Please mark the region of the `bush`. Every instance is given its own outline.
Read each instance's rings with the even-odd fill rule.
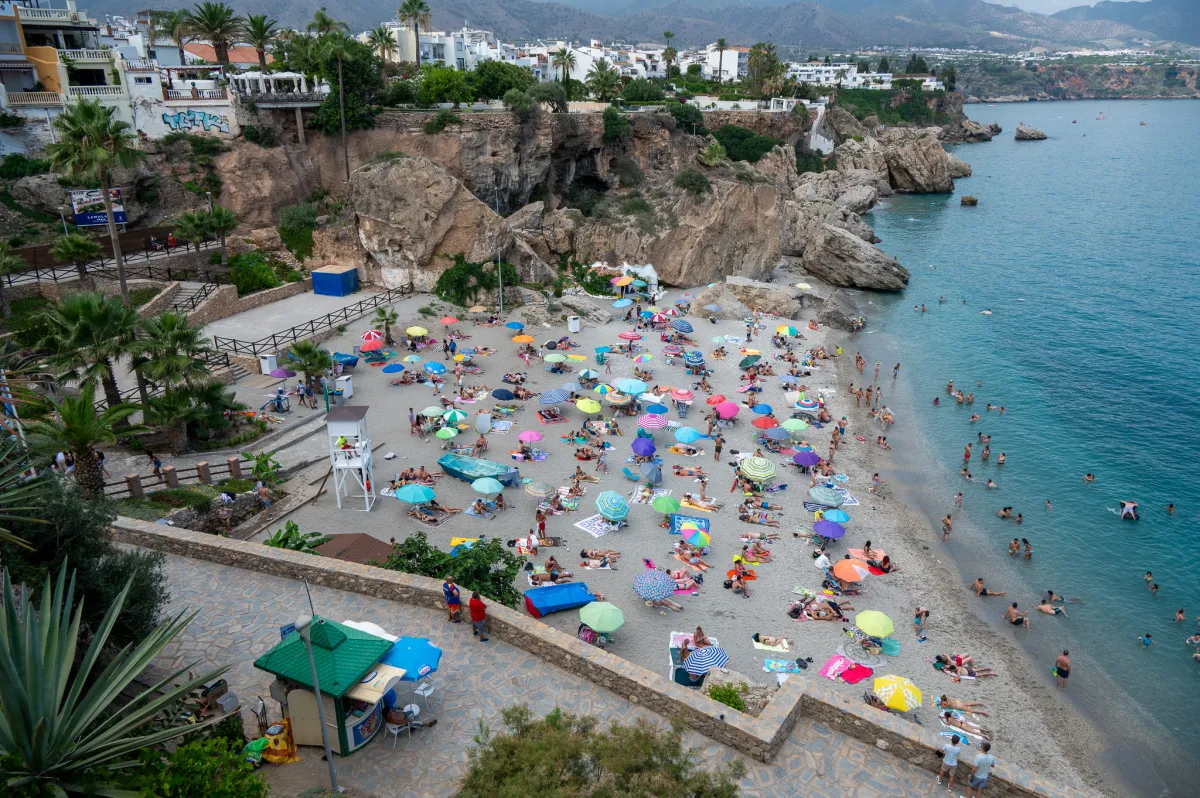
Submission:
[[[727,152],[719,140],[713,140],[706,148],[703,153],[698,156],[700,161],[707,166],[714,166],[722,161],[727,159]]]
[[[643,182],[644,175],[637,163],[634,160],[626,158],[620,158],[615,161],[612,168],[613,174],[619,178],[621,187],[631,187],[639,185]]]
[[[664,93],[658,85],[644,78],[639,78],[631,81],[623,88],[621,96],[627,102],[660,101],[664,100]]]
[[[707,177],[695,167],[690,167],[681,171],[675,178],[675,185],[697,196],[711,191],[711,185]]]
[[[746,128],[735,125],[724,125],[713,134],[725,149],[728,156],[731,160],[754,163],[782,142],[776,139],[760,135]]]
[[[496,290],[499,285],[494,263],[490,262],[485,264],[466,262],[462,255],[456,255],[455,264],[440,275],[434,287],[434,294],[444,301],[461,306],[472,305],[478,295]],[[517,286],[520,280],[515,267],[509,263],[500,261],[505,285]]]
[[[523,595],[513,585],[525,558],[512,553],[500,539],[492,538],[479,542],[455,556],[430,545],[424,531],[420,531],[394,546],[393,551],[381,565],[387,569],[441,579],[451,575],[465,595],[475,590],[488,598],[510,607],[516,607]]]
[[[602,215],[607,206],[605,200],[605,194],[592,188],[580,188],[573,185],[564,198],[567,205],[578,210],[586,217],[592,218]]]
[[[19,153],[14,153],[5,157],[0,164],[0,178],[7,179],[18,179],[23,177],[47,173],[50,169],[48,160],[31,158]]]
[[[255,251],[238,254],[230,259],[230,276],[237,290],[239,297],[243,297],[255,292],[272,288],[279,287],[282,283],[263,253]]]
[[[708,693],[709,697],[718,702],[726,705],[736,710],[741,711],[745,711],[745,703],[736,687],[730,684],[714,684],[709,688]]]
[[[603,137],[604,142],[616,142],[624,140],[630,137],[632,132],[632,126],[628,118],[622,115],[613,107],[609,106],[603,111],[603,124],[604,128]]]
[[[684,132],[702,136],[707,134],[702,113],[698,107],[689,104],[669,103],[666,107],[674,118],[680,130]]]
[[[630,215],[647,213],[654,214],[654,207],[644,198],[639,194],[636,193],[620,203],[619,208],[622,213]]]
[[[0,129],[8,129],[22,126],[25,122],[25,118],[19,115],[10,113],[6,111],[0,111]]]
[[[266,798],[269,790],[265,781],[241,755],[241,747],[222,737],[186,743],[165,756],[159,749],[143,749],[141,766],[132,770],[125,787],[143,795],[169,796],[173,798]]]
[[[246,140],[259,145],[264,148],[272,148],[280,146],[280,139],[277,133],[273,128],[267,127],[261,128],[250,125],[243,126],[243,134]]]
[[[424,132],[427,134],[434,134],[442,132],[449,125],[459,125],[462,121],[460,115],[448,109],[441,109],[424,125]]]
[[[808,172],[819,173],[825,171],[826,167],[823,158],[817,153],[806,153],[798,149],[796,150],[796,162],[797,172],[801,174]]]
[[[283,243],[297,258],[303,260],[311,256],[313,247],[313,232],[316,226],[316,209],[310,204],[304,203],[299,205],[287,206],[281,210],[279,224],[277,228]]]
[[[536,118],[538,111],[538,104],[527,92],[515,88],[509,90],[503,95],[502,103],[506,109],[523,122],[529,122]]]
[[[386,84],[380,97],[380,104],[389,107],[415,104],[417,100],[417,90],[413,83],[407,80],[395,80]]]
[[[135,307],[139,307],[145,304],[158,295],[162,289],[155,287],[145,287],[141,288],[129,289],[129,297],[131,306]]]

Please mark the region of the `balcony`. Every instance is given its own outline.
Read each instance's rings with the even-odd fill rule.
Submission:
[[[63,104],[63,98],[58,92],[8,92],[7,101],[10,106],[59,106]]]
[[[51,9],[29,8],[21,5],[18,9],[21,20],[60,21],[65,22],[76,21],[79,19],[78,13],[65,9]]]
[[[124,63],[127,72],[159,72],[159,63],[154,59],[136,59],[134,60],[126,60]]]
[[[93,62],[100,61],[107,62],[112,60],[113,50],[76,49],[58,50],[60,58],[67,58],[77,63],[84,62]]]
[[[185,90],[163,88],[164,100],[171,101],[217,100],[227,100],[227,92],[226,88]]]
[[[23,55],[24,51],[20,42],[0,42],[0,54],[8,54]]]
[[[104,86],[72,86],[68,87],[68,92],[71,97],[80,98],[118,98],[126,96],[124,87],[114,85],[112,86],[106,85]]]

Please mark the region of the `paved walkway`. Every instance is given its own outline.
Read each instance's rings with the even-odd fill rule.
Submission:
[[[439,689],[430,704],[439,724],[400,739],[397,749],[385,733],[349,757],[336,759],[340,782],[386,796],[451,796],[466,769],[467,748],[482,721],[496,728],[501,709],[523,701],[540,715],[554,708],[629,723],[640,716],[664,727],[669,722],[608,691],[495,638],[483,645],[468,634],[469,625],[450,626],[440,612],[315,586],[311,593],[317,612],[335,620],[369,620],[398,635],[428,636],[445,651],[436,678]],[[174,612],[190,607],[200,613],[157,665],[207,667],[231,665],[227,680],[245,707],[265,697],[272,717],[279,718],[279,706],[267,696],[271,676],[254,668],[252,661],[280,640],[278,627],[309,611],[303,583],[170,555],[166,567]],[[747,759],[748,774],[741,784],[743,796],[856,797],[930,795],[934,789],[932,777],[924,771],[816,723],[803,719],[770,766]],[[730,749],[689,731],[686,743],[702,750],[704,760],[711,763],[739,756]],[[302,748],[303,762],[284,767],[310,770],[312,784],[325,783],[320,749]],[[252,716],[246,711],[247,729],[254,729]],[[272,781],[272,765],[265,772]]]
[[[365,290],[343,297],[319,295],[309,291],[222,319],[206,325],[201,331],[206,338],[216,336],[247,341],[254,341],[321,317],[374,295],[378,291]],[[365,325],[357,325],[365,329]]]

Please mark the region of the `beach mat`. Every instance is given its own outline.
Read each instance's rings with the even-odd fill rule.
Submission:
[[[800,673],[803,671],[794,660],[781,660],[768,658],[764,660],[763,671],[770,673]]]
[[[640,485],[633,488],[629,496],[630,504],[637,504],[650,505],[654,499],[663,496],[669,496],[674,492],[670,489],[655,488],[649,497],[640,501],[635,498],[643,491]]]
[[[845,671],[854,666],[854,663],[843,657],[835,654],[828,659],[821,668],[819,672],[821,676],[830,680],[835,680]]]
[[[608,522],[601,515],[597,514],[581,520],[575,523],[574,526],[588,533],[596,538],[602,537],[608,533],[611,528]]]
[[[785,644],[781,646],[769,646],[752,639],[752,644],[754,648],[761,650],[784,653],[790,652],[785,640]]]
[[[682,525],[686,522],[693,522],[702,531],[706,533],[710,532],[710,523],[709,519],[675,513],[669,515],[670,521],[669,534],[673,535],[677,535],[681,534]]]
[[[493,420],[491,424],[491,433],[500,434],[505,434],[509,432],[514,425],[514,421],[502,420]]]
[[[872,676],[874,672],[872,668],[861,665],[855,665],[839,674],[839,678],[849,684],[855,685]]]

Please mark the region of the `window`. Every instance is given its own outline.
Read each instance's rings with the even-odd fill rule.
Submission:
[[[134,83],[141,85],[153,85],[153,78],[149,77],[143,77],[139,76],[134,78]]]
[[[432,56],[433,60],[445,60],[445,44],[436,44],[432,46]]]
[[[465,66],[465,59],[460,57],[456,59],[457,63],[457,69],[465,71],[466,67]]]

